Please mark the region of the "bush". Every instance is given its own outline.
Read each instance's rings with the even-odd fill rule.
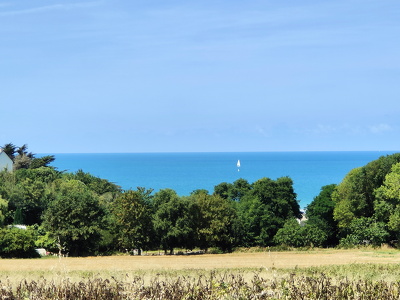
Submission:
[[[307,223],[303,226],[298,223],[296,219],[288,219],[282,228],[280,228],[274,238],[274,241],[279,245],[285,245],[291,247],[318,247],[322,246],[327,239],[327,234],[321,229],[315,225]]]
[[[207,253],[210,254],[223,254],[224,252],[222,249],[215,247],[208,249]]]
[[[7,228],[0,230],[0,257],[5,258],[28,258],[39,257],[35,250],[35,240],[33,231],[28,229],[28,230],[16,228]]]

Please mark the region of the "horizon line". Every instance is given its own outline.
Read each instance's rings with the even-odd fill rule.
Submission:
[[[203,154],[212,153],[277,153],[282,152],[286,153],[291,152],[291,153],[310,152],[394,152],[392,153],[400,152],[400,150],[273,150],[269,151],[150,151],[144,152],[146,151],[134,152],[39,152],[35,154],[187,154],[189,153],[198,154],[205,153]]]

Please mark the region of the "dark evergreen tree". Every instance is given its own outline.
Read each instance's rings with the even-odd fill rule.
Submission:
[[[326,245],[334,246],[338,243],[337,234],[337,223],[334,219],[333,215],[335,204],[332,199],[332,195],[335,190],[336,186],[335,184],[331,184],[322,187],[319,195],[315,197],[313,201],[307,206],[306,211],[306,215],[308,219],[307,224],[312,224],[324,231],[327,236]]]

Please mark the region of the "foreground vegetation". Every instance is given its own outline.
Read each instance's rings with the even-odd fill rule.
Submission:
[[[328,299],[332,300],[337,299],[398,299],[400,295],[400,282],[390,283],[382,281],[374,282],[368,280],[350,281],[345,279],[337,281],[322,274],[317,274],[313,276],[298,276],[294,275],[289,277],[271,280],[265,279],[255,274],[251,282],[244,281],[241,275],[227,273],[221,276],[215,276],[211,273],[208,277],[195,278],[179,277],[174,280],[161,280],[157,277],[148,285],[144,285],[140,277],[134,278],[129,282],[97,278],[76,283],[65,280],[60,283],[50,282],[43,280],[29,282],[25,281],[20,282],[15,290],[6,283],[0,283],[0,298],[5,299],[142,299]]]
[[[299,248],[330,247],[348,248],[363,245],[379,246],[384,243],[397,247],[400,235],[400,153],[384,156],[362,167],[351,170],[339,185],[332,184],[321,188],[321,192],[306,209],[307,221],[298,222],[302,216],[291,178],[285,177],[276,179],[262,178],[252,183],[240,178],[232,183],[223,182],[214,187],[214,191],[196,190],[186,196],[179,196],[173,189],[164,189],[157,192],[139,187],[135,190],[124,190],[109,181],[94,176],[81,170],[74,173],[63,172],[51,165],[56,157],[48,156],[38,158],[27,150],[27,146],[17,147],[11,143],[3,146],[3,150],[14,162],[14,172],[0,171],[0,258],[36,256],[35,248],[44,248],[51,252],[71,256],[108,255],[120,252],[138,253],[152,249],[161,249],[167,254],[173,254],[175,249],[200,249],[206,252],[211,248],[215,252],[230,252],[240,247],[295,247]],[[21,224],[28,225],[25,231],[15,226]]]
[[[80,272],[71,277],[69,273],[59,274],[51,279],[46,278],[39,273],[36,279],[32,279],[32,273],[25,274],[26,279],[15,281],[12,276],[4,279],[4,274],[0,274],[0,299],[7,299],[398,299],[400,295],[400,266],[387,264],[347,264],[347,265],[282,269],[276,268],[260,268],[220,269],[209,271],[198,269],[168,270],[162,269],[147,271],[138,271],[127,274],[111,274],[107,272]]]

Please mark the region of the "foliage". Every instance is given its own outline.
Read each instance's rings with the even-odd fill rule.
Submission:
[[[313,201],[307,206],[306,211],[306,215],[308,219],[307,224],[311,224],[320,229],[324,231],[327,237],[326,241],[326,245],[333,245],[337,244],[337,223],[334,219],[333,215],[335,204],[332,199],[332,195],[335,190],[336,186],[335,184],[330,184],[332,185],[323,186],[319,195],[315,197]]]
[[[302,228],[296,219],[289,219],[289,220],[285,222],[284,226],[280,229],[279,229],[277,233],[274,237],[274,241],[278,244],[280,244],[295,247],[302,247],[303,245],[301,232],[301,228]]]
[[[14,170],[25,169],[29,168],[31,163],[35,156],[32,152],[28,152],[27,150],[28,148],[26,144],[25,144],[18,148],[12,144],[10,143],[11,144],[6,144],[5,147],[7,148],[7,152],[5,153],[9,152],[10,153],[9,157],[12,158],[14,164],[13,165]]]
[[[45,231],[46,232],[41,232],[36,234],[35,240],[35,244],[36,248],[43,248],[50,252],[55,253],[57,253],[59,250],[57,243],[57,239],[56,241],[53,237],[51,237],[49,232]]]
[[[192,249],[198,247],[205,249],[213,248],[220,252],[231,251],[235,247],[261,247],[281,245],[300,247],[327,246],[344,245],[348,246],[368,243],[374,245],[400,240],[400,153],[384,156],[361,167],[353,169],[345,176],[340,184],[323,186],[320,192],[308,206],[306,210],[308,221],[299,225],[295,219],[302,217],[291,177],[282,177],[277,179],[263,178],[251,183],[242,178],[231,183],[223,182],[215,186],[212,196],[205,190],[195,190],[188,196],[178,196],[174,190],[168,189],[162,190],[153,195],[151,189],[139,188],[134,191],[122,191],[120,187],[111,182],[80,170],[74,173],[61,172],[50,165],[55,157],[51,155],[37,158],[28,148],[26,144],[18,147],[9,142],[2,148],[14,161],[14,172],[0,171],[0,225],[19,224],[44,226],[46,231],[36,235],[38,244],[53,247],[55,241],[73,255],[115,251],[122,248],[127,249],[138,248],[146,250],[159,247],[172,253],[174,248]]]
[[[99,195],[101,195],[107,193],[114,193],[116,194],[120,192],[120,187],[108,181],[108,180],[97,177],[83,171],[83,170],[79,170],[75,173],[70,173],[64,174],[65,179],[69,179],[78,180],[82,182],[90,189]]]
[[[52,192],[49,188],[47,184],[37,179],[33,180],[28,177],[23,179],[22,179],[16,184],[16,188],[19,192],[19,198],[14,198],[12,203],[13,207],[22,211],[23,220],[23,224],[29,225],[38,224],[41,222],[41,216],[43,212],[46,208],[49,201],[52,197]]]
[[[16,228],[5,228],[0,230],[0,257],[5,258],[23,258],[36,257],[38,256],[35,250],[35,240],[33,231],[29,229],[27,230]]]
[[[371,217],[374,213],[374,203],[376,199],[376,195],[375,190],[379,188],[383,183],[387,174],[391,172],[392,166],[400,161],[400,153],[384,156],[383,156],[378,159],[373,161],[362,167],[351,170],[337,187],[332,196],[335,203],[334,216],[335,219],[338,223],[339,230],[343,232],[350,224],[353,219],[361,217]]]
[[[294,247],[318,247],[322,246],[325,242],[327,238],[326,232],[317,226],[307,223],[303,226],[294,218],[286,221],[283,227],[279,229],[277,233],[274,237],[274,241],[278,244]]]
[[[53,155],[48,155],[38,158],[33,158],[30,163],[29,167],[30,169],[34,169],[44,167],[49,167],[49,164],[53,162],[55,160],[55,156]]]
[[[15,172],[16,180],[19,181],[23,180],[27,178],[31,179],[33,181],[39,181],[43,183],[51,183],[57,179],[61,178],[62,173],[58,171],[51,167],[45,166],[40,166],[42,167],[27,169],[22,169]]]
[[[153,235],[154,236],[151,217],[151,212],[149,206],[145,201],[143,194],[138,191],[134,191],[130,190],[123,193],[114,200],[112,210],[114,215],[117,228],[117,236],[119,245],[124,249],[143,249],[147,250],[151,244]]]
[[[328,238],[328,233],[316,224],[310,223],[307,222],[302,228],[301,233],[303,237],[303,243],[302,247],[321,247],[325,245]]]
[[[202,249],[207,249],[210,247],[217,247],[224,251],[231,251],[234,243],[234,222],[236,218],[236,212],[230,200],[222,198],[218,195],[210,195],[202,191],[203,192],[193,193],[190,199],[196,206],[198,210],[197,228],[198,240],[198,246]]]
[[[49,167],[42,167],[35,169],[20,169],[13,172],[0,172],[0,195],[9,202],[9,209],[10,213],[7,222],[12,223],[25,224],[29,225],[41,223],[41,216],[46,208],[49,201],[51,201],[52,197],[51,183],[55,180],[60,177],[60,173]],[[11,220],[13,215],[21,216],[21,218],[13,221]]]
[[[232,188],[232,184],[226,182],[222,182],[214,187],[214,194],[219,196],[224,199],[228,199],[229,197],[229,192]]]
[[[1,147],[0,148],[2,148],[3,152],[5,152],[10,159],[13,160],[14,160],[17,148],[17,146],[11,143],[7,143]]]
[[[2,227],[6,218],[6,216],[8,212],[8,201],[2,198],[0,194],[0,228]]]
[[[242,178],[238,178],[233,184],[225,182],[219,184],[214,187],[214,194],[219,195],[220,197],[234,201],[240,201],[251,189],[252,188],[250,183],[246,180]]]
[[[22,155],[19,155],[14,158],[14,162],[13,166],[14,170],[25,169],[29,168],[32,160],[31,158],[24,154],[20,154]]]
[[[24,219],[21,208],[17,208],[15,211],[14,216],[14,220],[13,224],[16,225],[23,225],[24,223]]]
[[[193,214],[193,207],[191,202],[186,198],[179,197],[176,192],[170,189],[165,189],[155,193],[153,200],[154,210],[153,223],[155,231],[161,247],[166,253],[168,249],[171,255],[175,247],[190,249],[194,248],[196,237],[194,223],[195,214]]]
[[[377,222],[372,218],[361,217],[359,218],[353,219],[348,228],[346,237],[342,238],[340,241],[340,246],[344,247],[348,247],[350,245],[368,245],[379,246],[384,243],[386,239],[389,235],[385,228],[385,224],[381,222]]]
[[[100,239],[99,231],[104,227],[104,208],[100,206],[99,197],[93,192],[83,183],[77,180],[68,180],[64,181],[57,181],[54,183],[55,187],[55,198],[49,205],[43,216],[43,227],[50,232],[52,237],[60,242],[60,247],[64,247],[72,256],[83,255],[94,253]]]
[[[242,178],[238,179],[232,184],[232,185],[230,190],[229,191],[228,195],[230,200],[236,201],[240,201],[251,189],[252,188],[250,183],[246,180]]]
[[[253,183],[250,190],[246,195],[242,197],[238,207],[240,218],[244,225],[244,231],[246,234],[244,241],[244,246],[264,246],[273,244],[273,238],[279,229],[283,226],[287,219],[300,217],[300,208],[296,199],[296,195],[293,189],[293,181],[288,177],[283,177],[276,180],[267,178],[263,178]]]

